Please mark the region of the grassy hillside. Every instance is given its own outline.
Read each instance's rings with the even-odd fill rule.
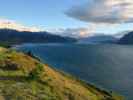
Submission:
[[[5,48],[0,48],[0,100],[123,100],[122,97],[103,91],[91,85],[89,85],[74,78],[70,76],[54,70],[49,67],[48,65],[40,63],[39,61],[29,56],[22,53],[17,53],[16,51],[4,49]]]

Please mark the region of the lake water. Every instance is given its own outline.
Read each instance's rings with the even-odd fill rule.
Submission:
[[[133,100],[133,46],[112,45],[99,45],[79,44],[33,44],[29,44],[25,45],[17,46],[20,50],[26,51],[30,51],[36,55],[37,56],[41,58],[41,60],[56,68],[69,73],[77,77],[90,83],[92,83],[102,88],[103,88],[114,91],[121,94],[122,95],[126,96],[128,100]]]

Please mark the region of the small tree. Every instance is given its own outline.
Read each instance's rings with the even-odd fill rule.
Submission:
[[[36,68],[32,70],[29,74],[29,79],[36,80],[40,79],[41,76],[44,70],[44,66],[43,65],[39,63],[40,64],[37,64]]]

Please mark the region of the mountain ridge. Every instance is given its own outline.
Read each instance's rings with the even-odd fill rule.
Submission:
[[[118,44],[131,44],[129,45],[133,44],[133,31],[129,31],[131,32],[127,32],[127,34],[126,34],[121,38],[120,39],[118,42]]]
[[[95,44],[99,43],[97,44],[102,43],[106,43],[104,44],[109,43],[116,43],[118,40],[118,38],[113,37],[115,36],[107,35],[95,35],[97,36],[92,36],[84,38],[79,39],[79,42],[77,43],[88,43],[92,44],[95,43],[93,44],[97,43]]]
[[[36,32],[24,31],[20,31],[12,29],[0,29],[0,36],[1,34],[0,38],[0,42],[2,43],[6,43],[10,45],[18,44],[27,43],[68,43],[75,42],[76,40],[76,39],[68,37],[64,37],[59,35],[55,35],[51,33],[44,31]]]

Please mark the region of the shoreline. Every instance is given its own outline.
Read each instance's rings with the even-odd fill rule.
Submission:
[[[78,78],[75,76],[69,73],[54,67],[51,66],[53,65],[51,65],[46,62],[45,62],[39,57],[32,52],[30,52],[30,56],[27,52],[24,52],[20,50],[20,52],[22,52],[26,54],[39,61],[43,63],[48,66],[50,66],[50,68],[51,68],[58,72],[64,76],[70,77],[71,78],[79,82],[85,86],[86,88],[91,87],[99,91],[100,92],[104,93],[110,96],[112,95],[110,94],[114,94],[115,96],[115,94],[120,96],[122,95],[118,95],[120,94],[116,92],[105,88],[103,88],[97,85],[86,81],[80,78]]]
[[[113,96],[111,94],[117,95],[121,97],[124,97],[118,93],[114,92],[116,91],[109,90],[105,88],[103,88],[93,83],[88,82],[80,78],[78,78],[75,76],[69,73],[54,67],[51,66],[53,65],[51,65],[46,62],[45,62],[39,57],[33,53],[30,55],[28,56],[30,56],[35,59],[36,59],[41,62],[47,66],[48,66],[54,70],[58,72],[62,75],[69,78],[73,79],[77,81],[83,85],[87,88],[89,89],[89,87],[96,89],[96,90],[105,94],[109,96]]]

